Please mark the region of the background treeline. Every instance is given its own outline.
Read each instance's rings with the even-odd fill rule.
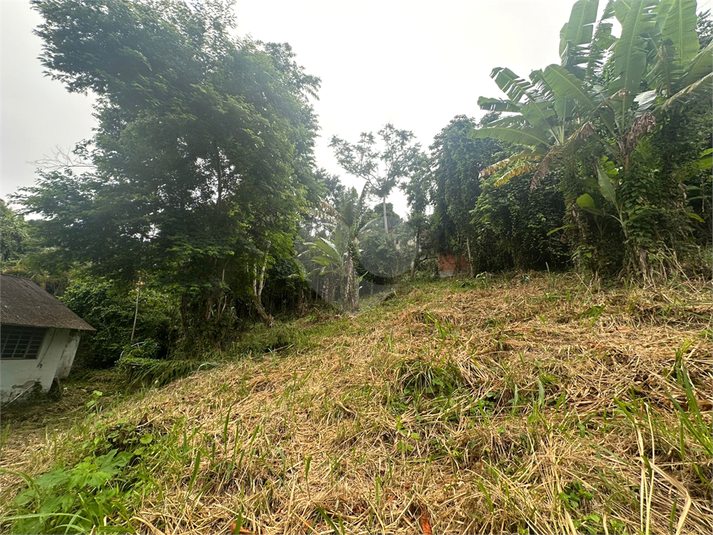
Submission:
[[[462,115],[447,123],[426,151],[411,133],[388,125],[353,142],[334,137],[330,143],[343,170],[366,184],[359,191],[315,166],[313,151],[318,124],[311,102],[318,94],[320,80],[301,69],[290,46],[235,37],[232,5],[218,0],[203,2],[35,0],[31,3],[45,20],[36,31],[44,42],[43,65],[70,91],[97,94],[95,136],[78,144],[71,156],[40,168],[37,183],[12,197],[16,212],[1,202],[3,272],[29,277],[56,295],[99,330],[81,349],[86,365],[111,366],[123,354],[155,359],[195,357],[223,347],[259,321],[269,328],[278,316],[309,313],[327,301],[348,312],[359,308],[359,295],[405,277],[435,277],[438,253],[452,253],[468,259],[470,276],[485,271],[571,268],[614,279],[622,277],[650,282],[678,276],[709,275],[712,237],[711,199],[712,49],[713,24],[708,13],[698,14],[695,0],[609,2],[599,18],[596,0],[578,0],[560,35],[560,64],[533,71],[526,80],[506,68],[495,68],[491,76],[505,98],[479,98],[478,105],[487,112],[478,120]],[[386,199],[399,188],[408,199],[409,215],[400,217]]]

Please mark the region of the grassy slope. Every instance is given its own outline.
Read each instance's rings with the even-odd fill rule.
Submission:
[[[3,468],[40,473],[61,462],[68,466],[100,446],[121,448],[130,442],[125,436],[153,436],[151,448],[133,467],[147,483],[127,501],[133,512],[130,524],[143,533],[230,533],[232,523],[242,517],[243,530],[255,533],[328,533],[334,528],[350,533],[468,532],[607,533],[710,533],[713,529],[711,506],[711,303],[708,288],[681,287],[652,290],[601,289],[570,274],[526,277],[441,282],[415,287],[354,317],[298,321],[299,343],[286,350],[241,360],[124,401],[55,436],[36,436],[29,448],[20,429],[10,432],[3,449]],[[5,499],[18,487],[17,478],[4,474]],[[120,513],[107,518],[107,524],[122,524]]]

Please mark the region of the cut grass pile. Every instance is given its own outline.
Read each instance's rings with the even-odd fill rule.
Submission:
[[[400,289],[396,298],[370,307],[358,315],[317,322],[304,319],[296,323],[300,341],[275,352],[244,357],[90,414],[73,428],[24,443],[22,426],[3,430],[2,468],[4,528],[38,520],[54,527],[82,522],[67,516],[41,516],[44,484],[49,495],[70,483],[42,483],[36,494],[14,497],[26,485],[18,473],[38,475],[58,467],[79,472],[79,461],[109,464],[107,480],[84,485],[88,495],[117,490],[92,510],[79,509],[97,534],[115,526],[144,533],[374,533],[713,533],[711,410],[712,341],[710,288],[691,285],[650,289],[603,289],[571,275],[531,275],[441,282]]]

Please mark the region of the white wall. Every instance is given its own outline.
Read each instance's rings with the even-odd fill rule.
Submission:
[[[69,375],[81,337],[81,333],[78,331],[71,331],[68,336],[60,359],[57,366],[55,377],[59,379],[65,379]]]
[[[10,401],[25,390],[30,389],[35,382],[39,382],[43,391],[48,391],[58,371],[63,374],[60,378],[66,377],[72,364],[79,340],[79,334],[68,329],[51,329],[47,330],[41,346],[38,352],[38,358],[29,360],[0,360],[0,398],[2,402]],[[61,363],[61,370],[57,369]]]

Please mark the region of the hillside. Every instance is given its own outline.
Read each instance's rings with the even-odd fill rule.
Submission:
[[[504,278],[482,276],[469,281],[444,281],[399,288],[395,298],[365,305],[359,315],[323,318],[312,315],[284,328],[290,335],[292,344],[262,355],[224,355],[225,364],[159,388],[131,395],[98,411],[99,405],[81,410],[89,414],[67,430],[50,420],[42,434],[19,422],[3,429],[2,474],[4,529],[9,527],[8,515],[31,515],[15,521],[15,531],[39,519],[44,527],[71,524],[70,531],[96,523],[95,534],[114,526],[152,533],[409,533],[712,533],[711,493],[711,389],[712,341],[710,288],[684,283],[655,289],[605,287],[572,275],[528,275]],[[17,472],[39,475],[61,465],[77,479],[35,479],[36,489],[14,498],[23,483]],[[84,501],[60,500],[64,494],[84,495]]]

